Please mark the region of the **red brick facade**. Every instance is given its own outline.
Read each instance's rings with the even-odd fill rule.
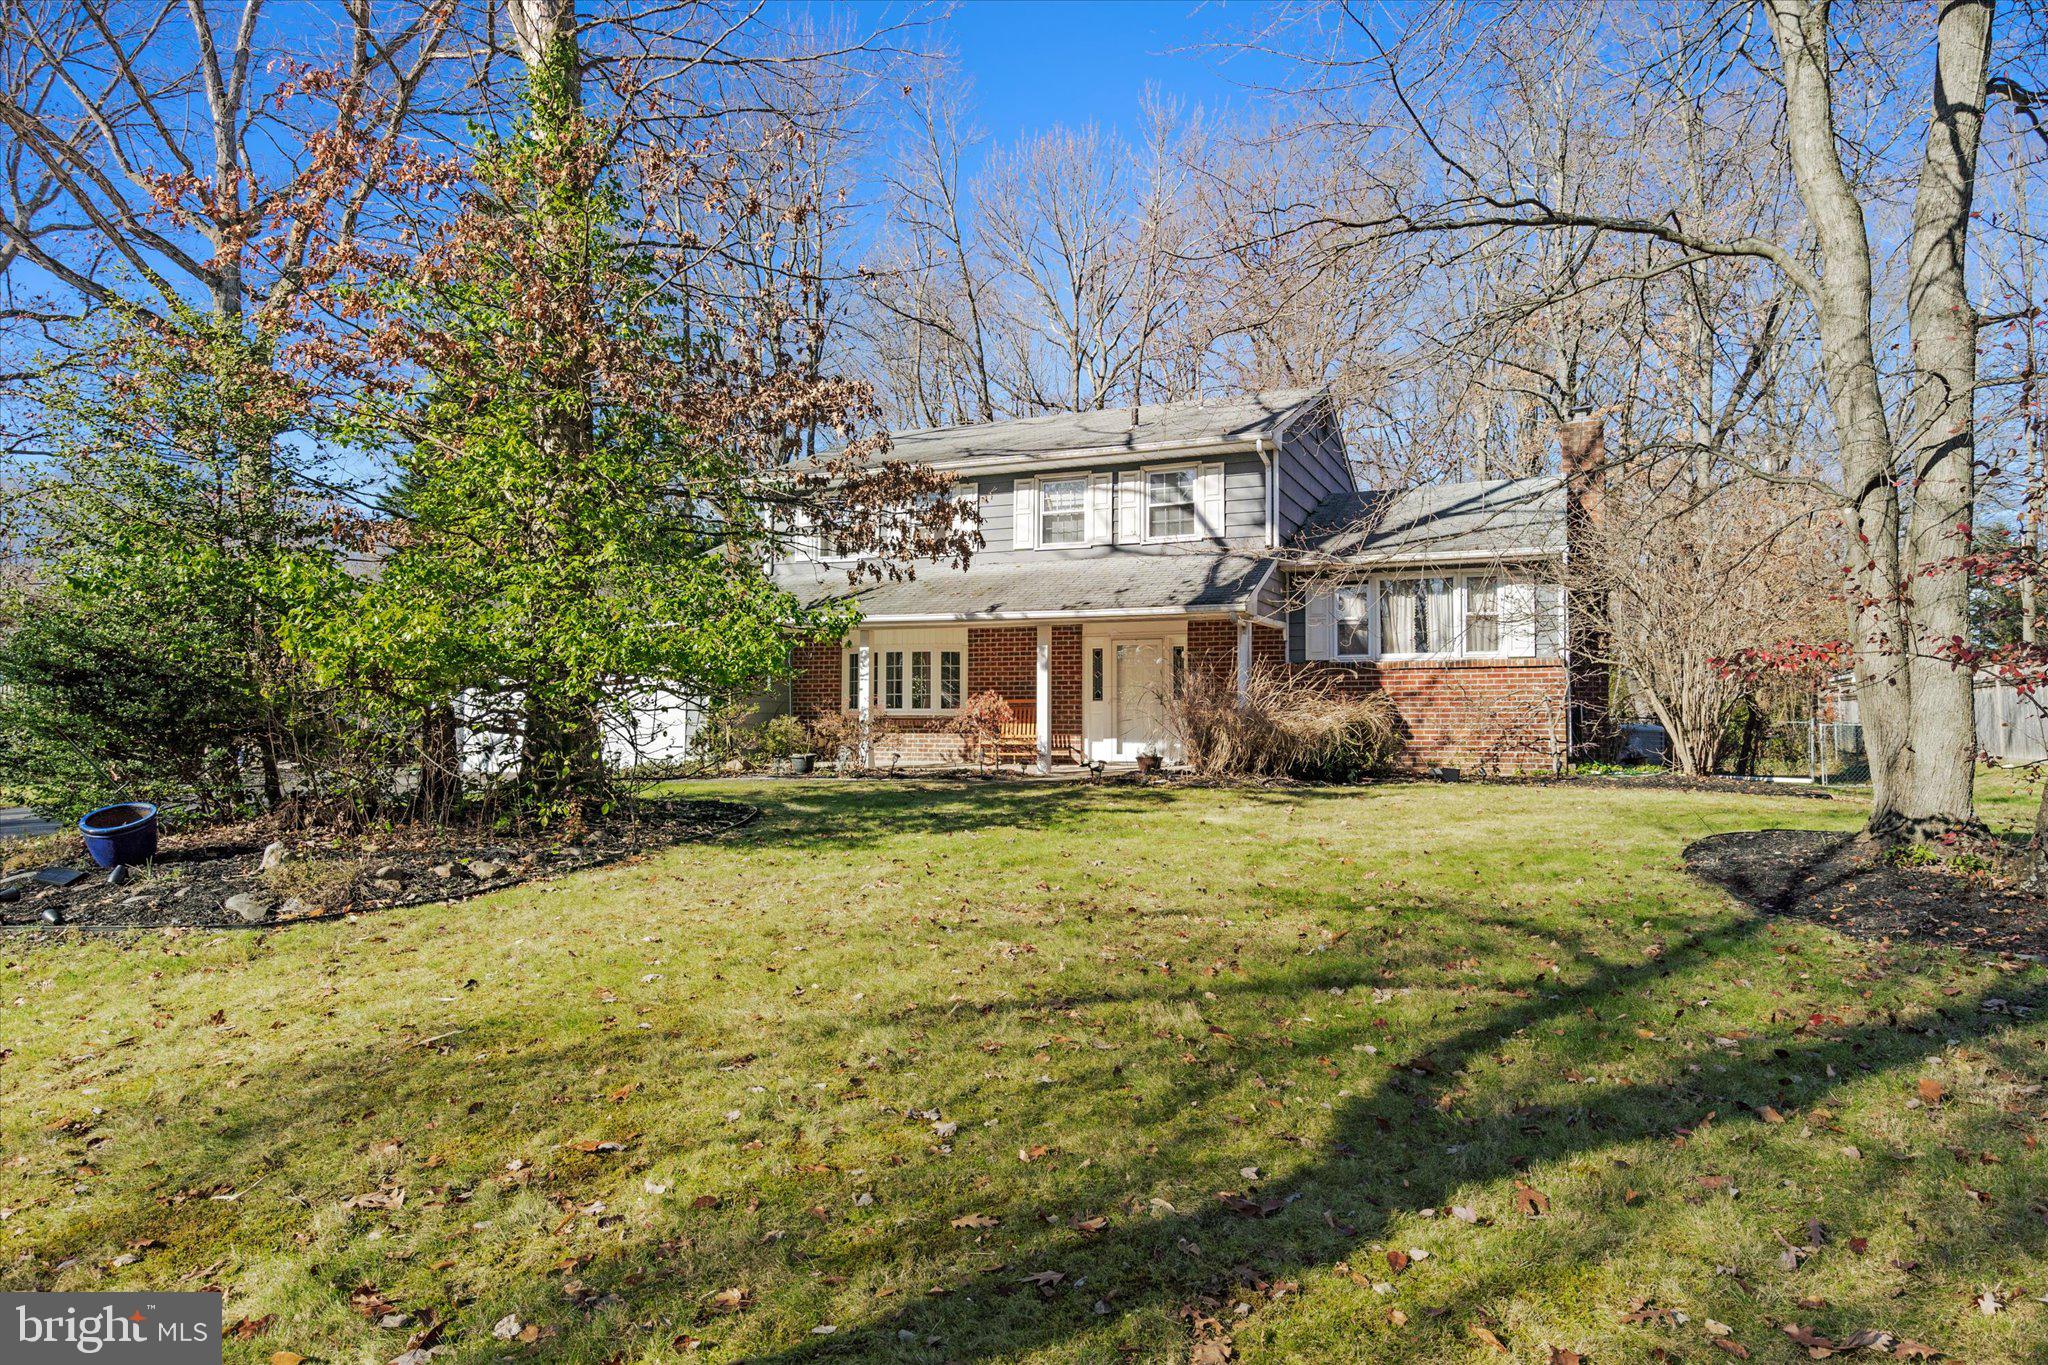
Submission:
[[[1285,633],[1273,627],[1253,625],[1254,666],[1292,669],[1332,678],[1346,691],[1379,691],[1391,700],[1404,733],[1407,762],[1416,767],[1452,766],[1482,772],[1550,771],[1562,759],[1567,735],[1566,699],[1591,707],[1605,701],[1605,678],[1585,675],[1568,680],[1563,663],[1553,660],[1475,660],[1287,665]],[[992,690],[1008,698],[1035,698],[1037,626],[971,627],[967,633],[966,686],[969,695]],[[1078,623],[1050,628],[1055,762],[1070,762],[1079,755],[1083,724],[1083,629]],[[958,762],[960,748],[944,717],[886,717],[875,742],[878,763]],[[833,644],[798,649],[791,693],[797,718],[809,722],[841,707],[845,692],[841,649]],[[1187,622],[1188,668],[1234,677],[1237,664],[1237,622],[1224,617],[1196,617]]]
[[[1558,660],[1504,660],[1397,661],[1378,663],[1315,663],[1297,666],[1301,671],[1332,678],[1345,692],[1382,692],[1393,705],[1404,735],[1404,758],[1415,767],[1449,766],[1492,773],[1548,772],[1562,760],[1566,738],[1566,669]]]
[[[1037,625],[969,627],[965,663],[967,696],[992,691],[1004,697],[1036,702]],[[879,766],[961,762],[961,744],[946,716],[886,715],[876,699],[875,761]],[[1051,627],[1050,640],[1054,761],[1070,762],[1078,755],[1082,728],[1082,626],[1075,624]],[[791,693],[795,718],[808,723],[843,708],[846,692],[842,647],[836,644],[806,646],[796,650]]]

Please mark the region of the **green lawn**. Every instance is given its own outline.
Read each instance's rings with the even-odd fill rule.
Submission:
[[[958,1360],[1212,1360],[1224,1334],[1241,1360],[1550,1360],[1553,1346],[1602,1362],[1731,1359],[1716,1333],[1762,1360],[1804,1359],[1784,1323],[1834,1338],[1879,1328],[1971,1362],[2048,1360],[2047,971],[1912,949],[1886,950],[1754,915],[1682,875],[1678,850],[1706,832],[1778,824],[1854,826],[1854,803],[1575,787],[1427,786],[1257,792],[1023,785],[959,787],[825,781],[707,786],[764,806],[764,819],[735,839],[452,905],[272,932],[0,942],[0,1289],[226,1287],[229,1319],[275,1319],[229,1358],[387,1362],[426,1317],[446,1324],[439,1361]],[[2000,818],[2031,818],[2019,796],[1997,797]]]

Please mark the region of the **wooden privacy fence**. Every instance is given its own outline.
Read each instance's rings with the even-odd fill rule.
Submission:
[[[1975,720],[1978,748],[1991,759],[2004,764],[2025,764],[2048,760],[2048,695],[2023,695],[2010,684],[1979,681],[1975,688]]]

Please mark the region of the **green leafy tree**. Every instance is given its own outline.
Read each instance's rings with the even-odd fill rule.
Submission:
[[[325,503],[280,454],[281,438],[301,419],[301,396],[240,329],[188,313],[173,325],[130,319],[106,335],[93,373],[71,369],[37,395],[53,444],[14,473],[22,489],[14,510],[26,570],[7,590],[9,629],[0,640],[0,778],[56,808],[129,793],[192,799],[215,811],[245,804],[256,791],[272,806],[284,797],[283,765],[325,742],[305,670],[284,653],[277,628],[285,606],[307,603],[303,588],[334,555]]]
[[[844,608],[806,609],[767,577],[763,561],[800,524],[829,526],[835,540],[869,553],[870,572],[887,572],[918,556],[965,555],[966,539],[938,474],[870,459],[876,443],[852,438],[837,462],[792,466],[793,432],[826,426],[851,434],[872,412],[860,386],[796,373],[762,352],[782,302],[778,288],[740,298],[707,287],[704,241],[661,233],[663,203],[724,203],[738,232],[756,209],[721,180],[719,154],[672,135],[646,136],[654,90],[621,102],[634,112],[600,120],[584,108],[579,52],[566,11],[555,28],[521,35],[529,70],[525,118],[505,136],[481,135],[469,165],[419,175],[424,214],[407,249],[373,259],[335,306],[336,323],[296,352],[334,385],[341,437],[387,450],[397,472],[384,520],[359,528],[379,567],[351,588],[346,610],[331,611],[324,579],[290,621],[290,640],[320,662],[326,676],[428,710],[459,694],[516,705],[521,785],[543,808],[581,807],[605,796],[600,726],[605,709],[650,680],[702,696],[730,695],[785,670],[791,644],[843,630],[852,619]],[[458,198],[457,211],[437,215],[435,191]]]

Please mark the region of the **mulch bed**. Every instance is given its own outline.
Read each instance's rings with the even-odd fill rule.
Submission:
[[[285,866],[271,875],[261,871],[265,845],[245,832],[203,831],[166,836],[150,867],[130,869],[127,882],[116,886],[84,857],[66,865],[89,872],[85,879],[63,889],[9,877],[0,885],[21,887],[21,899],[0,906],[0,928],[49,930],[41,913],[54,908],[64,926],[88,929],[179,928],[261,928],[459,899],[609,863],[672,845],[717,837],[751,823],[759,809],[734,802],[701,798],[634,801],[627,817],[593,828],[573,841],[541,829],[525,836],[461,829],[400,829],[366,837],[283,836]]]
[[[2006,889],[1986,877],[1929,867],[1900,867],[1880,859],[1875,848],[1850,834],[1780,829],[1719,834],[1699,840],[1683,850],[1684,863],[1693,876],[1721,888],[1763,912],[1807,920],[1857,938],[1883,942],[1914,942],[2048,961],[2048,897]]]

